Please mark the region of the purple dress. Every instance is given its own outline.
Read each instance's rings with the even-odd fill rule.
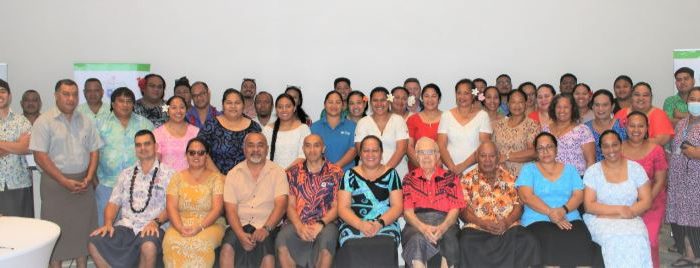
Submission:
[[[667,221],[678,225],[696,227],[700,227],[700,194],[698,190],[700,187],[700,180],[697,175],[700,174],[700,160],[696,159],[690,159],[684,155],[677,153],[678,149],[683,141],[687,141],[696,146],[700,145],[700,124],[696,124],[686,131],[686,127],[689,122],[688,117],[677,122],[675,136],[671,145],[670,161],[667,204]]]
[[[589,128],[582,124],[579,124],[570,131],[563,135],[557,138],[557,155],[556,160],[565,164],[569,164],[574,166],[578,172],[579,175],[583,176],[587,168],[586,161],[582,147],[583,144],[595,142],[594,138]],[[551,133],[549,126],[545,126],[541,131]]]

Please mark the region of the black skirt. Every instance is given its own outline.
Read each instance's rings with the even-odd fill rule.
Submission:
[[[460,267],[530,267],[540,264],[540,256],[539,243],[535,237],[531,234],[522,226],[515,226],[506,231],[503,235],[495,235],[487,232],[472,228],[465,228],[460,233],[460,244],[461,252]]]
[[[368,267],[386,268],[384,267],[398,267],[398,259],[397,246],[392,237],[386,236],[376,236],[369,238],[360,238],[347,240],[339,249],[336,256],[335,265],[336,268]]]
[[[562,230],[555,224],[551,222],[536,222],[525,227],[536,237],[540,244],[541,260],[541,265],[552,266],[561,266],[565,267],[580,266],[604,267],[600,246],[592,241],[590,233],[586,226],[582,220],[571,221],[572,226],[572,230]]]
[[[92,243],[103,258],[111,267],[120,268],[137,267],[140,257],[141,245],[146,242],[152,242],[155,246],[157,250],[157,267],[163,267],[162,256],[162,239],[164,236],[164,231],[159,228],[157,236],[147,236],[141,237],[141,233],[134,234],[131,228],[121,226],[115,226],[113,236],[105,235],[104,237],[100,236],[94,236],[90,237],[90,243]]]

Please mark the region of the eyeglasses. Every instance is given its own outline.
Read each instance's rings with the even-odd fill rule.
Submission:
[[[207,151],[203,150],[198,151],[190,150],[186,152],[189,156],[193,156],[197,155],[198,156],[202,156],[206,154],[206,152]]]
[[[416,151],[417,155],[423,155],[427,156],[428,155],[432,155],[436,153],[436,150],[428,149],[430,150],[418,150]]]
[[[541,146],[536,148],[537,151],[541,153],[543,152],[552,151],[556,149],[556,146],[554,145],[550,145],[546,146]]]

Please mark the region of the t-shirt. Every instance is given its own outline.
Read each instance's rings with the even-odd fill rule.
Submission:
[[[482,110],[477,113],[471,120],[464,125],[461,125],[450,111],[443,112],[438,129],[438,134],[445,134],[447,137],[447,149],[452,159],[455,164],[462,162],[478,149],[478,147],[481,143],[479,137],[481,132],[491,134],[492,130],[490,120],[487,113]],[[465,173],[476,167],[476,164],[464,170]]]
[[[583,182],[576,169],[571,165],[565,164],[563,171],[557,180],[553,182],[545,178],[537,167],[535,163],[527,163],[522,167],[521,172],[515,183],[516,187],[530,187],[535,195],[551,208],[559,208],[566,204],[575,190],[583,190],[584,187]],[[521,218],[521,222],[523,226],[527,226],[533,223],[543,221],[550,221],[549,217],[534,210],[527,205],[525,205],[523,214]],[[567,221],[579,220],[582,218],[576,208],[570,208],[570,212],[566,215]]]
[[[323,140],[326,148],[324,155],[326,159],[333,163],[339,161],[345,154],[349,150],[355,146],[354,142],[356,125],[353,121],[342,118],[335,128],[331,128],[327,121],[326,117],[322,117],[321,119],[313,123],[310,129],[311,133],[319,135]],[[344,172],[354,166],[354,162],[351,161],[343,167]]]
[[[305,158],[303,151],[303,139],[310,134],[310,128],[305,124],[300,124],[297,128],[285,131],[278,131],[275,144],[275,149],[273,162],[276,163],[284,169],[288,168],[297,158]],[[272,148],[272,140],[274,124],[269,124],[263,128],[262,132],[265,136],[267,140],[269,148],[268,151],[268,158],[271,158]]]

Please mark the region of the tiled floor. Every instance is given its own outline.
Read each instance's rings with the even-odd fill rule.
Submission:
[[[665,224],[662,228],[660,235],[660,249],[661,267],[672,267],[669,265],[681,256],[677,253],[672,253],[667,250],[673,243],[673,241],[670,235],[670,226]],[[96,266],[90,261],[88,267],[92,268]],[[65,262],[63,267],[68,268],[69,263]],[[69,267],[75,267],[75,263],[74,265]]]

